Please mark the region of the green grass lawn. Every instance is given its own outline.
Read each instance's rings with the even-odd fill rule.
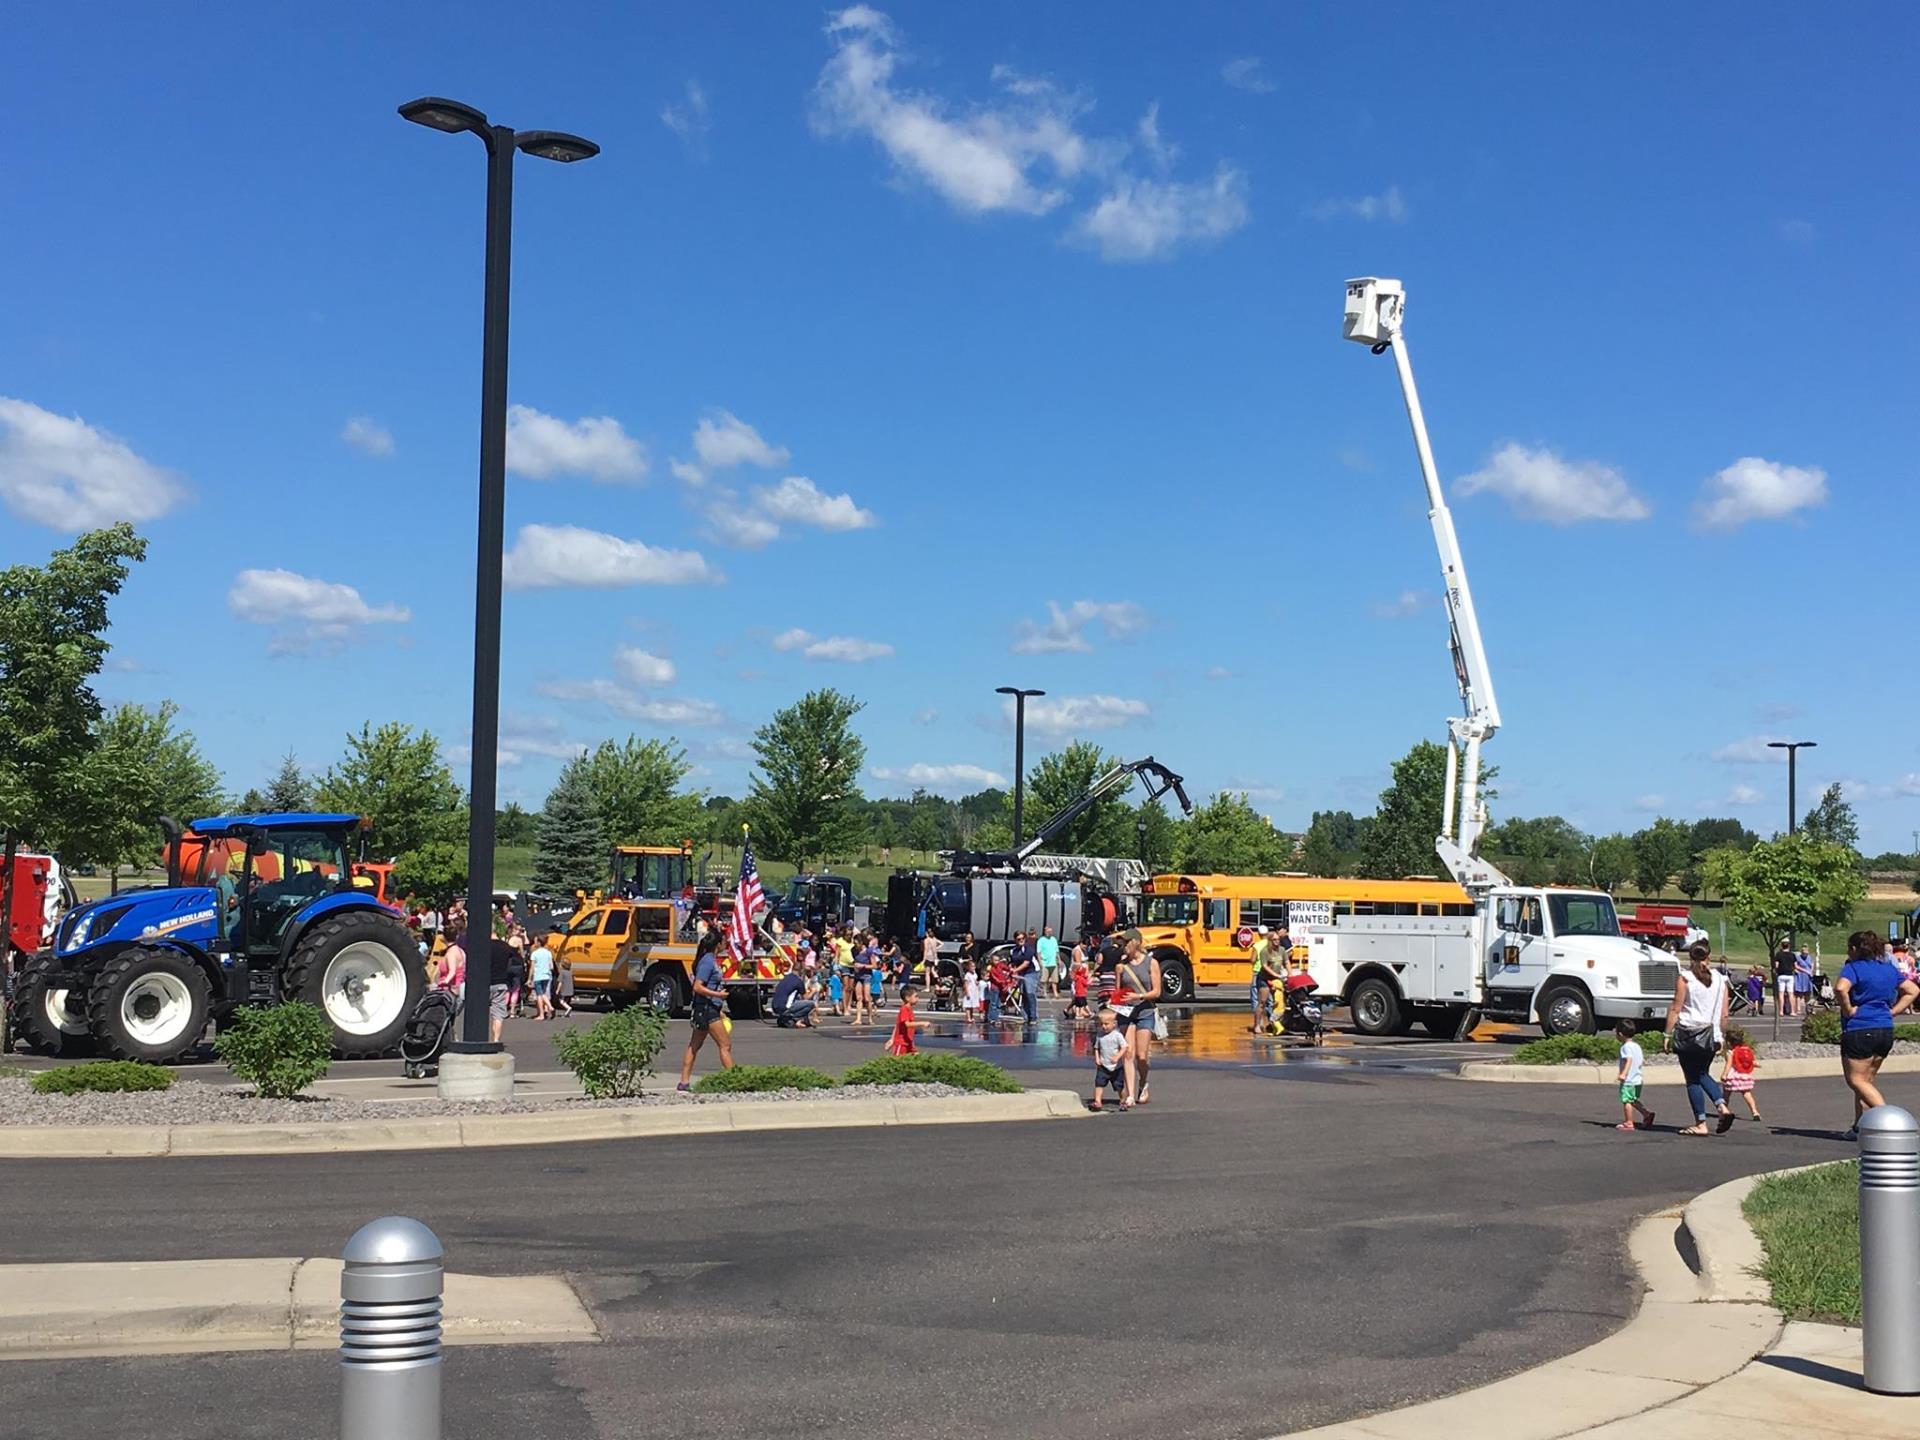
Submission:
[[[1845,1162],[1762,1180],[1745,1200],[1744,1211],[1766,1250],[1766,1261],[1760,1272],[1770,1285],[1772,1304],[1790,1318],[1861,1324],[1861,1279],[1859,1261],[1858,1196],[1858,1162]]]

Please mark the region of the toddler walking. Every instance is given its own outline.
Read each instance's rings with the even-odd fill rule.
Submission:
[[[1110,1088],[1122,1094],[1121,1109],[1130,1109],[1134,1103],[1131,1095],[1130,1052],[1127,1033],[1118,1029],[1118,1017],[1112,1009],[1102,1007],[1098,1017],[1100,1030],[1095,1040],[1096,1069],[1089,1109],[1097,1113],[1104,1110],[1104,1092]]]
[[[970,958],[962,964],[962,1003],[963,1019],[980,1020],[983,1001],[980,979],[974,962]]]
[[[1632,1020],[1623,1020],[1616,1026],[1615,1033],[1620,1042],[1619,1064],[1618,1069],[1619,1099],[1623,1109],[1623,1121],[1616,1126],[1618,1130],[1631,1132],[1638,1128],[1652,1128],[1655,1116],[1640,1100],[1643,1083],[1644,1050],[1634,1038],[1636,1028]],[[1637,1127],[1634,1122],[1636,1113],[1642,1118],[1642,1124]]]
[[[892,1034],[885,1048],[887,1053],[893,1055],[906,1055],[918,1053],[914,1033],[917,1029],[930,1028],[930,1022],[918,1021],[915,1017],[914,1004],[918,989],[910,984],[902,986],[899,993],[899,1005]]]
[[[1721,1079],[1725,1091],[1729,1094],[1739,1094],[1743,1099],[1753,1121],[1762,1121],[1754,1093],[1758,1059],[1750,1045],[1740,1044],[1732,1047],[1728,1052]]]

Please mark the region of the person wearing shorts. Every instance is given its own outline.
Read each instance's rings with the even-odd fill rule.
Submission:
[[[1791,1017],[1795,1013],[1793,1004],[1794,986],[1794,956],[1789,947],[1783,945],[1773,959],[1772,968],[1775,985],[1777,1012],[1781,1017]]]
[[[553,971],[553,955],[543,941],[535,943],[528,957],[529,981],[538,1019],[549,1020],[553,1018],[554,1011],[551,999]]]
[[[717,959],[716,946],[702,950],[697,959],[692,979],[691,1018],[692,1024],[688,1047],[684,1054],[677,1091],[689,1091],[695,1060],[707,1038],[713,1039],[719,1054],[722,1070],[733,1066],[729,1031],[724,1019],[727,996],[724,975]]]
[[[489,1030],[491,1042],[497,1043],[501,1041],[513,979],[521,963],[520,957],[505,940],[493,939],[490,948],[491,967],[488,991],[489,1003]]]
[[[1844,1080],[1854,1095],[1854,1123],[1847,1133],[1849,1139],[1858,1139],[1858,1120],[1865,1111],[1885,1103],[1876,1083],[1881,1065],[1894,1046],[1894,1018],[1910,1011],[1920,993],[1920,984],[1903,976],[1891,960],[1883,956],[1879,932],[1865,929],[1849,936],[1849,957],[1834,988],[1843,1016],[1841,1047]]]

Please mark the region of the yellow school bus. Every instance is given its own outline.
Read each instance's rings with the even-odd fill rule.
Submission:
[[[1160,960],[1163,990],[1170,998],[1191,998],[1197,985],[1230,984],[1245,988],[1251,979],[1251,951],[1236,941],[1241,932],[1287,925],[1299,941],[1307,925],[1328,923],[1337,915],[1471,915],[1473,905],[1459,885],[1443,880],[1377,880],[1292,876],[1238,876],[1164,873],[1145,880],[1136,909],[1136,923],[1148,951]]]

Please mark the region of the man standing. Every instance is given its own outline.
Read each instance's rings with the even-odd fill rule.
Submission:
[[[1041,974],[1049,997],[1058,998],[1057,970],[1059,955],[1059,943],[1050,926],[1045,926],[1036,947]]]
[[[1795,957],[1790,947],[1783,943],[1772,959],[1772,971],[1776,996],[1776,1014],[1780,1017],[1790,1017],[1794,1014],[1793,1004]]]
[[[1037,955],[1030,932],[1016,932],[1014,947],[1009,958],[1013,973],[1021,988],[1023,1012],[1028,1023],[1037,1023],[1038,1015],[1039,969]]]
[[[1270,1004],[1269,984],[1266,973],[1265,961],[1270,942],[1267,926],[1257,926],[1250,950],[1251,967],[1249,996],[1252,1015],[1252,1027],[1255,1033],[1263,1033]]]

